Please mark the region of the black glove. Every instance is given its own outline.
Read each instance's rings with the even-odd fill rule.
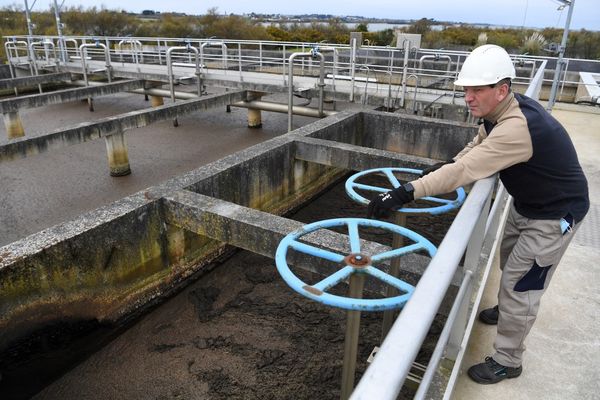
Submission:
[[[414,190],[411,184],[406,184],[390,191],[378,195],[372,199],[368,206],[368,213],[366,217],[380,219],[389,217],[392,211],[401,207],[405,204],[414,200]]]
[[[437,170],[443,166],[447,164],[455,163],[453,159],[450,159],[450,160],[442,162],[437,163],[428,167],[423,169],[421,175],[424,176],[432,172]]]

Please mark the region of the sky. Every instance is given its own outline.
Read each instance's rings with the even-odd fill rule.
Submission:
[[[543,28],[547,27],[564,28],[569,7],[565,7],[562,11],[556,9],[562,4],[561,0],[377,0],[369,2],[362,0],[304,0],[292,1],[270,0],[254,0],[250,1],[230,0],[191,1],[177,0],[130,0],[125,2],[121,0],[65,0],[63,7],[80,6],[87,8],[92,6],[136,12],[148,9],[163,12],[171,11],[192,14],[204,14],[208,9],[216,7],[218,12],[226,14],[232,13],[239,14],[252,12],[274,14],[312,14],[353,15],[378,18],[409,19],[432,18],[439,21],[448,21]],[[600,0],[574,0],[574,6],[570,29],[583,29],[600,31]],[[28,0],[30,8],[34,3],[33,10],[47,10],[53,2],[52,0]],[[17,4],[23,6],[23,0],[0,0],[0,7]],[[64,1],[56,0],[60,4]]]

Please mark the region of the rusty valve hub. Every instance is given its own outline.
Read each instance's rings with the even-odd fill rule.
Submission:
[[[367,266],[371,264],[371,259],[369,256],[359,253],[355,253],[357,254],[351,254],[347,256],[343,259],[347,266],[348,265],[357,268],[359,268]]]

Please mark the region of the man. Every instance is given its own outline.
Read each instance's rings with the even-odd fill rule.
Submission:
[[[456,188],[497,173],[507,190],[515,198],[508,217],[501,247],[500,262],[502,273],[497,306],[482,311],[478,317],[486,324],[497,324],[497,334],[494,345],[495,353],[482,363],[472,366],[467,372],[474,381],[483,384],[493,384],[508,378],[518,377],[522,371],[522,358],[525,348],[524,341],[536,318],[541,297],[548,285],[560,259],[589,208],[587,181],[580,166],[574,147],[565,129],[535,101],[525,96],[512,93],[510,87],[516,71],[506,50],[494,45],[485,45],[475,49],[466,59],[455,84],[464,88],[466,103],[473,115],[483,119],[478,134],[454,159],[437,164],[425,170],[423,177],[376,197],[369,204],[369,218],[387,218],[392,211],[417,198],[450,192]]]

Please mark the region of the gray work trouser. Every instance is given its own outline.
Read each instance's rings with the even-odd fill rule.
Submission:
[[[500,265],[502,273],[498,297],[499,315],[496,339],[494,345],[496,352],[492,357],[496,362],[509,367],[519,367],[522,363],[522,355],[525,349],[524,341],[537,316],[541,297],[547,288],[561,258],[573,237],[580,221],[563,233],[559,220],[539,220],[527,218],[521,215],[511,206],[505,229],[500,252]]]

